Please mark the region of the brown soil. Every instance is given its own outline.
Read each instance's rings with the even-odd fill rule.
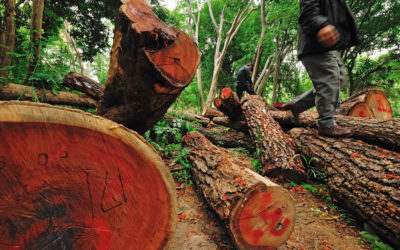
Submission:
[[[309,192],[300,186],[290,189],[297,202],[296,208],[297,214],[295,230],[290,238],[285,245],[276,250],[358,250],[371,249],[363,243],[359,236],[359,230],[345,222],[339,213],[329,207],[322,201]],[[234,249],[227,233],[222,224],[208,208],[203,202],[202,198],[197,195],[194,188],[184,185],[178,185],[178,221],[175,238],[172,241],[169,249],[173,250],[204,249]]]

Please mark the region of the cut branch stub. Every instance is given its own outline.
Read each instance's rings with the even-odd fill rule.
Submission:
[[[81,74],[74,72],[70,72],[64,77],[63,84],[66,86],[70,87],[70,88],[78,90],[86,94],[96,100],[99,100],[101,96],[102,96],[104,91],[104,87],[101,84],[90,78]]]
[[[264,249],[268,247],[277,247],[283,244],[289,237],[293,229],[295,212],[294,201],[288,191],[266,178],[259,175],[250,169],[252,166],[250,160],[241,158],[233,155],[226,150],[214,145],[198,132],[188,133],[184,138],[184,143],[190,150],[189,159],[193,165],[191,169],[194,182],[199,191],[204,197],[210,206],[225,223],[237,247],[244,250],[255,249]]]
[[[0,177],[0,246],[13,249],[61,249],[65,248],[81,250],[92,249],[163,249],[167,244],[174,231],[176,218],[176,198],[173,180],[162,160],[150,145],[136,133],[108,120],[79,111],[39,104],[19,102],[0,102],[0,109]]]
[[[121,7],[119,15],[117,19],[109,73],[104,94],[97,113],[105,117],[123,124],[142,134],[155,124],[166,112],[182,91],[193,79],[200,61],[200,54],[197,46],[189,36],[178,30],[168,26],[156,17],[150,7],[142,0],[127,0]]]

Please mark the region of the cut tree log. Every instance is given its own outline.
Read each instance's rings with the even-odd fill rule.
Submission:
[[[225,116],[223,115],[225,114],[220,111],[216,109],[209,107],[207,107],[205,108],[204,117],[211,119],[215,117],[220,117]]]
[[[277,247],[283,244],[289,237],[293,229],[295,212],[294,201],[289,192],[268,179],[261,176],[251,170],[251,162],[235,157],[226,150],[219,148],[214,145],[198,132],[188,133],[184,138],[184,143],[190,149],[189,159],[193,165],[191,169],[194,182],[197,188],[210,206],[225,223],[236,245],[240,249],[250,250],[253,249],[265,249],[268,247]]]
[[[76,110],[26,102],[0,102],[0,184],[0,248],[15,249],[164,249],[174,232],[176,217],[176,198],[174,182],[162,160],[150,145],[139,135],[111,121]]]
[[[75,106],[85,108],[96,108],[97,102],[91,98],[84,97],[68,92],[64,92],[62,91],[55,94],[48,90],[38,89],[28,86],[11,83],[0,87],[0,100],[10,100],[33,101],[38,101],[46,103],[58,105]]]
[[[315,167],[325,172],[328,186],[332,194],[340,205],[353,212],[371,226],[380,236],[388,241],[396,247],[400,247],[400,154],[395,152],[388,151],[362,142],[351,139],[331,139],[318,136],[316,131],[308,129],[297,129],[292,130],[290,133],[296,141],[298,148],[303,154],[311,159],[311,164]]]
[[[104,88],[101,84],[90,78],[81,74],[74,72],[70,72],[64,77],[63,84],[66,86],[70,87],[70,88],[78,90],[86,94],[97,101],[98,101],[103,94],[104,92]]]
[[[280,126],[271,116],[268,112],[266,104],[260,96],[245,94],[242,106],[243,113],[249,128],[250,134],[260,154],[261,161],[263,166],[262,173],[264,176],[275,177],[285,180],[294,181],[300,181],[305,179],[305,170],[300,155],[296,154],[295,144],[292,139],[282,130]]]
[[[373,118],[379,121],[385,121],[393,119],[393,113],[392,108],[389,101],[383,90],[377,89],[367,89],[355,95],[354,95],[344,102],[341,105],[337,112],[339,114],[347,116]]]
[[[354,117],[342,116],[338,115],[336,119],[337,124],[344,127],[351,128],[354,130],[354,138],[364,141],[368,143],[382,147],[389,150],[400,152],[400,119],[396,118],[388,121],[381,122],[374,119],[370,119]],[[280,111],[269,111],[272,117],[282,125],[291,128],[300,126],[305,127],[312,127],[316,126],[316,120],[319,116],[312,112],[306,112],[300,115],[298,121],[295,120],[290,112]]]
[[[191,81],[195,74],[200,61],[200,54],[197,46],[189,36],[178,30],[168,26],[156,17],[151,8],[144,0],[126,0],[121,7],[117,18],[108,77],[104,94],[99,105],[98,114],[122,124],[142,134],[155,124],[166,112],[182,91]]]
[[[250,138],[248,134],[228,128],[219,126],[218,127],[204,128],[198,128],[198,131],[203,134],[206,138],[216,145],[226,148],[243,148],[251,152],[256,152],[255,146],[253,142]]]
[[[237,121],[244,120],[244,119],[241,108],[240,100],[236,93],[230,88],[226,87],[221,90],[219,98],[217,98],[214,102],[215,107],[221,111],[221,112],[227,116],[228,116],[231,121]]]

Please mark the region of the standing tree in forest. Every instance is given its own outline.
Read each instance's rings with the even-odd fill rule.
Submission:
[[[212,0],[208,0],[207,3],[209,10],[211,19],[215,30],[216,36],[216,40],[214,56],[214,66],[211,84],[205,105],[203,108],[203,113],[207,107],[210,107],[216,93],[218,82],[219,77],[223,63],[229,47],[231,45],[232,41],[238,32],[241,26],[246,19],[253,10],[252,2],[250,1],[243,3],[244,2],[234,3],[225,3],[220,14],[218,22],[217,22],[211,1]],[[236,5],[238,9],[224,38],[224,34],[225,22],[229,22],[225,18],[225,14],[226,8],[232,7]]]
[[[8,78],[8,68],[11,64],[12,58],[12,52],[14,51],[16,36],[15,20],[14,22],[16,11],[15,13],[16,4],[16,0],[6,0],[5,3],[4,15],[4,19],[0,21],[0,62],[0,77],[4,78]]]
[[[42,34],[43,17],[44,11],[44,0],[33,0],[32,10],[31,25],[31,36],[32,52],[33,52],[31,60],[29,64],[27,78],[28,80],[34,71],[39,61],[41,49],[41,45],[40,45]]]

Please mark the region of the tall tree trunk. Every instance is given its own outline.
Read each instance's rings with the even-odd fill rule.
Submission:
[[[310,159],[310,164],[325,172],[328,186],[332,195],[340,205],[351,211],[371,226],[380,236],[389,241],[397,247],[400,247],[400,154],[382,149],[362,142],[350,139],[336,139],[326,138],[318,136],[316,131],[304,129],[293,129],[290,133],[295,140],[299,150]]]
[[[3,47],[0,51],[0,55],[2,58],[0,61],[0,77],[8,78],[9,69],[7,68],[11,65],[12,59],[12,54],[11,54],[14,50],[15,46],[16,34],[15,21],[14,21],[16,13],[16,0],[6,0],[5,11],[5,28],[3,28],[3,32],[0,38],[0,46]]]
[[[207,108],[205,107],[210,107],[215,97],[217,90],[217,86],[222,67],[226,54],[231,43],[234,38],[238,32],[242,24],[253,10],[250,4],[246,4],[243,8],[239,10],[235,17],[225,38],[224,43],[221,51],[220,48],[222,41],[222,35],[224,23],[224,8],[221,14],[220,19],[220,23],[221,24],[217,25],[212,10],[211,2],[208,1],[209,8],[215,28],[217,36],[217,44],[215,49],[214,64],[213,74],[210,88],[205,105],[203,108],[203,114]]]
[[[274,59],[272,55],[270,56],[269,56],[258,78],[255,83],[255,90],[258,95],[262,96],[265,89],[265,85],[268,79],[273,72],[274,68],[272,63]]]
[[[35,70],[39,61],[41,49],[41,44],[40,44],[43,31],[42,30],[43,19],[44,9],[44,0],[33,0],[32,10],[31,23],[31,40],[32,52],[33,52],[31,61],[30,61],[28,70],[27,79],[29,79],[32,74]]]
[[[259,69],[260,64],[262,55],[263,53],[263,45],[265,38],[267,25],[265,0],[261,0],[260,5],[260,17],[261,29],[260,36],[257,47],[254,62],[254,67],[252,77],[252,82],[255,83]]]

